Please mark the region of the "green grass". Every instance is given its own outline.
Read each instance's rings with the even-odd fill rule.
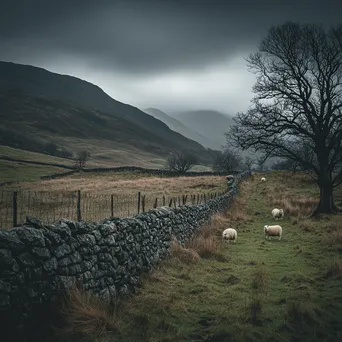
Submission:
[[[8,146],[0,145],[0,157],[8,157],[16,159],[31,161],[35,161],[47,163],[63,164],[64,165],[71,166],[73,165],[73,161],[69,159],[57,157],[41,153],[33,152],[16,148],[13,148]]]
[[[279,173],[267,174],[267,183],[261,183],[259,174],[252,177],[241,186],[241,193],[225,217],[219,217],[212,221],[212,234],[206,238],[215,238],[218,244],[214,253],[186,262],[180,258],[174,257],[161,263],[151,274],[145,276],[136,296],[122,301],[118,306],[115,315],[107,314],[115,328],[100,338],[94,331],[87,330],[86,337],[92,341],[171,341],[323,341],[342,341],[342,261],[340,254],[342,250],[342,215],[323,216],[319,219],[306,219],[295,214],[286,214],[282,221],[273,221],[270,212],[274,206],[265,193],[265,189],[276,189],[282,176],[282,183],[298,195],[311,196],[318,193],[313,184],[307,183],[304,187],[300,176],[284,177]],[[270,241],[265,240],[263,230],[264,224],[281,224],[283,228],[283,239],[274,238]],[[238,230],[237,244],[222,244],[220,235],[223,230],[230,226]]]
[[[0,183],[5,182],[10,182],[33,181],[39,180],[41,176],[56,173],[61,173],[69,171],[68,169],[45,165],[40,165],[4,160],[0,160]],[[73,161],[40,153],[33,152],[1,145],[0,146],[0,157],[8,157],[21,160],[60,164],[69,166],[73,166]]]
[[[0,182],[12,182],[35,181],[39,180],[41,176],[46,175],[57,173],[62,173],[68,171],[67,169],[50,166],[40,165],[36,165],[19,162],[5,161],[7,160],[0,160]]]

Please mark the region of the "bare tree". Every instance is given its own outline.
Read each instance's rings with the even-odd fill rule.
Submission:
[[[262,151],[265,157],[271,156],[287,158],[296,161],[315,175],[315,180],[320,189],[320,201],[313,213],[330,213],[336,210],[333,198],[333,188],[342,183],[341,153],[342,122],[342,25],[326,30],[317,25],[301,25],[294,23],[288,22],[277,27],[272,27],[260,44],[258,52],[250,55],[247,61],[250,70],[257,75],[257,81],[253,88],[255,95],[252,101],[253,105],[246,113],[238,113],[235,119],[235,123],[228,134],[235,144],[243,149],[252,148],[256,151]],[[300,147],[304,141],[307,148],[304,154]]]
[[[242,163],[242,158],[239,156],[237,151],[235,151],[228,147],[225,147],[224,150],[217,154],[214,164],[214,170],[220,172],[224,172],[229,173],[233,171],[235,171],[241,167]]]
[[[248,156],[247,156],[244,158],[244,162],[243,162],[246,169],[250,171],[251,170],[253,165],[255,164],[255,161],[252,157]]]
[[[197,159],[195,156],[188,152],[184,151],[174,151],[170,153],[170,154],[167,161],[167,166],[169,170],[175,171],[181,174],[185,173],[187,171],[197,163]]]
[[[83,151],[78,152],[76,156],[76,163],[77,167],[81,169],[85,167],[85,165],[88,160],[90,156],[90,155],[89,151],[85,150],[81,150]]]

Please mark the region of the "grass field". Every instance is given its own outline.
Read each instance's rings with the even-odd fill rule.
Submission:
[[[136,172],[117,172],[95,173],[80,173],[57,179],[37,181],[38,182],[22,182],[7,186],[6,189],[41,191],[52,193],[58,193],[71,192],[79,190],[94,194],[107,194],[128,195],[135,194],[139,191],[149,194],[153,194],[157,196],[168,195],[178,195],[182,193],[192,193],[214,191],[223,191],[226,187],[226,180],[224,176],[207,176],[185,177],[171,177],[155,176],[134,171]]]
[[[78,146],[76,152],[83,149],[90,151],[91,155],[86,167],[91,168],[96,168],[100,167],[107,168],[122,166],[136,166],[146,168],[165,169],[166,163],[166,159],[147,153],[143,153],[135,148],[117,144],[113,149],[113,142],[102,141],[102,145],[97,141],[87,141],[87,143],[81,141],[68,139],[69,143]],[[47,165],[38,165],[22,162],[4,160],[0,159],[0,183],[5,182],[29,182],[39,180],[41,176],[69,171],[68,169]],[[0,146],[0,157],[9,157],[14,159],[38,162],[59,164],[73,167],[74,161],[70,159],[56,157],[45,154],[33,152],[1,145]],[[190,171],[212,171],[211,167],[200,165],[195,165]]]
[[[314,196],[317,192],[314,186],[301,176],[288,177],[283,173],[266,174],[267,182],[261,184],[259,175],[252,177],[241,185],[240,193],[233,205],[224,215],[216,216],[209,227],[205,227],[185,249],[174,245],[172,258],[163,262],[149,275],[145,276],[136,296],[121,302],[114,311],[81,291],[74,291],[71,296],[72,300],[63,314],[65,322],[63,341],[76,340],[76,336],[82,336],[88,341],[123,341],[127,342],[142,341],[185,341],[240,341],[342,341],[342,215],[324,216],[312,219],[302,217],[315,202]],[[283,228],[283,239],[264,240],[263,225],[280,223]],[[225,244],[221,242],[221,231],[230,226],[238,231],[237,244]],[[285,208],[285,218],[280,221],[274,221],[270,213],[273,207]]]
[[[13,227],[12,212],[12,190],[17,190],[18,216],[18,223],[23,223],[27,215],[35,217],[46,223],[51,223],[60,218],[77,220],[77,190],[81,190],[81,211],[83,220],[101,221],[105,218],[112,216],[112,209],[111,204],[113,199],[113,212],[115,217],[127,217],[137,214],[138,206],[138,191],[144,196],[145,211],[153,208],[156,200],[158,206],[169,205],[172,199],[172,206],[182,203],[182,195],[187,195],[187,203],[203,203],[205,193],[207,197],[226,190],[226,178],[221,176],[212,176],[180,177],[176,178],[158,177],[138,172],[111,172],[107,173],[90,173],[76,174],[63,178],[51,180],[24,182],[6,185],[0,188],[0,228],[9,228]],[[196,195],[196,202],[190,197]],[[141,211],[142,209],[142,196],[141,198]]]

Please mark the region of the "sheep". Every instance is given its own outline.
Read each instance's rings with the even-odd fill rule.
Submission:
[[[229,243],[230,240],[234,241],[234,243],[236,243],[237,237],[237,231],[235,229],[231,228],[228,228],[224,230],[222,234],[222,240]]]
[[[280,225],[276,225],[268,226],[270,225],[265,225],[264,228],[265,237],[267,240],[267,235],[271,240],[271,236],[279,236],[279,240],[281,239],[282,233],[282,227]]]
[[[263,176],[261,179],[262,182],[265,182],[266,180],[265,176],[264,178]]]
[[[283,209],[278,209],[276,208],[271,211],[273,212],[271,212],[274,219],[279,219],[283,218],[284,214],[284,213]]]

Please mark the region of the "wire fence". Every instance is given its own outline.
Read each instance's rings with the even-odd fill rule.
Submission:
[[[0,228],[11,228],[24,223],[27,215],[38,219],[45,224],[49,224],[61,219],[68,219],[76,221],[100,221],[108,217],[117,217],[121,218],[134,216],[139,213],[147,211],[151,209],[163,206],[176,207],[183,205],[195,205],[204,203],[209,199],[214,198],[223,194],[223,192],[213,192],[198,194],[174,195],[154,197],[153,195],[145,195],[140,192],[130,195],[101,194],[87,193],[79,191],[56,193],[37,191],[0,191]]]

